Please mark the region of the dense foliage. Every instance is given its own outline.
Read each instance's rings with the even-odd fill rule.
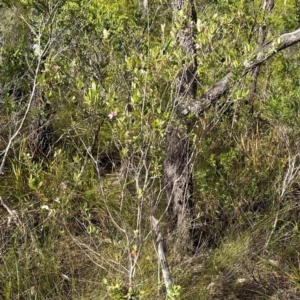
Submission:
[[[168,293],[169,299],[296,299],[300,297],[299,245],[300,121],[300,50],[296,44],[277,54],[261,65],[254,97],[250,99],[251,72],[243,77],[243,70],[257,51],[260,28],[268,28],[266,43],[300,27],[299,0],[275,1],[274,9],[268,15],[260,1],[237,0],[216,1],[194,0],[199,19],[194,25],[198,64],[197,74],[199,98],[228,72],[234,73],[231,88],[209,109],[198,115],[178,116],[176,104],[176,82],[182,70],[189,62],[183,50],[178,45],[178,33],[189,20],[183,9],[175,19],[171,1],[103,0],[21,0],[0,0],[0,245],[0,299],[164,299],[166,294],[149,219],[151,215],[159,219],[165,238],[166,249],[174,284]],[[163,176],[167,145],[166,138],[170,126],[180,128],[192,123],[188,138],[191,143],[194,193],[198,242],[191,251],[183,253],[178,250],[178,236],[168,231],[167,204]]]

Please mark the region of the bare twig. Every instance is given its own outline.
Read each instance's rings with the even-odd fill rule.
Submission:
[[[265,250],[267,248],[274,233],[276,229],[278,221],[280,204],[286,195],[288,191],[297,180],[299,177],[300,166],[296,164],[299,159],[299,153],[295,154],[297,155],[292,155],[290,152],[290,144],[288,139],[284,142],[286,142],[286,146],[289,153],[288,158],[288,166],[283,178],[280,182],[280,186],[278,190],[279,195],[278,200],[277,206],[278,206],[277,210],[271,231],[264,246]]]
[[[21,14],[20,17],[29,27],[29,29],[35,33],[38,40],[36,44],[40,51],[39,50],[39,55],[36,55],[37,59],[37,65],[34,72],[34,75],[32,87],[28,103],[27,104],[26,109],[24,115],[19,124],[19,125],[14,133],[10,138],[5,149],[0,154],[1,156],[2,154],[2,160],[0,166],[0,175],[4,174],[3,168],[4,170],[4,165],[8,155],[9,150],[10,150],[14,140],[19,134],[22,128],[27,117],[33,102],[38,84],[37,79],[40,72],[43,61],[43,58],[48,50],[53,41],[49,39],[44,49],[40,49],[41,42],[40,44],[41,38],[41,33],[37,34],[35,32],[33,28],[25,19]]]
[[[9,151],[15,138],[19,135],[20,132],[23,127],[25,121],[27,117],[34,98],[35,92],[38,84],[37,81],[37,76],[39,72],[40,68],[41,61],[39,58],[38,64],[36,68],[35,73],[33,85],[28,103],[23,117],[17,129],[14,133],[10,138],[6,147],[5,150],[3,150],[1,154],[3,155],[0,167],[0,175],[3,175],[4,173],[3,169]]]
[[[22,230],[23,225],[16,211],[17,210],[11,210],[4,202],[1,196],[0,197],[0,204],[5,208],[9,215],[8,224],[8,226],[11,221],[14,221],[20,230]]]

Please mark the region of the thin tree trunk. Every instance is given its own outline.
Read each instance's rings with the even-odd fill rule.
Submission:
[[[252,102],[256,94],[257,82],[260,71],[260,65],[257,65],[252,72],[252,79],[249,91],[249,95],[248,98],[249,102]],[[258,50],[260,50],[265,42],[267,36],[268,30],[267,26],[264,24],[259,28],[258,45]],[[263,7],[265,14],[264,19],[270,14],[274,6],[274,0],[264,0]]]
[[[188,246],[189,249],[193,239],[192,232],[194,209],[192,169],[192,160],[191,145],[189,139],[190,127],[187,121],[176,116],[175,117],[174,123],[178,124],[177,127],[168,127],[166,157],[164,163],[164,178],[166,189],[166,194],[168,201],[169,233],[176,233],[178,252],[185,251]],[[185,1],[175,0],[173,3],[173,13],[175,21],[179,10],[183,10],[188,14],[178,34],[178,42],[180,47],[184,50],[186,63],[177,79],[175,84],[176,91],[175,106],[186,105],[196,99],[197,86],[196,75],[197,69],[196,50],[194,38],[194,25],[197,19],[193,1]]]

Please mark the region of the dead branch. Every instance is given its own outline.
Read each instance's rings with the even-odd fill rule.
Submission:
[[[161,232],[160,228],[158,224],[158,220],[156,219],[152,216],[150,216],[150,220],[152,228],[154,231],[156,235],[156,246],[157,254],[161,267],[166,289],[167,289],[167,293],[172,284],[172,281],[171,274],[167,260],[164,249],[163,240],[163,236]]]

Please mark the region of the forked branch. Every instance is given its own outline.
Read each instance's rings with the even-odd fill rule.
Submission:
[[[245,68],[241,74],[242,77],[246,75],[255,68],[260,65],[279,52],[287,48],[300,42],[300,29],[296,30],[296,31],[284,34],[270,42],[264,44],[254,55],[246,64]],[[188,105],[183,103],[177,107],[179,114],[184,115],[193,114],[199,114],[207,110],[213,105],[227,92],[231,85],[234,73],[230,72],[225,76],[210,89],[205,93],[204,93],[200,99]]]

